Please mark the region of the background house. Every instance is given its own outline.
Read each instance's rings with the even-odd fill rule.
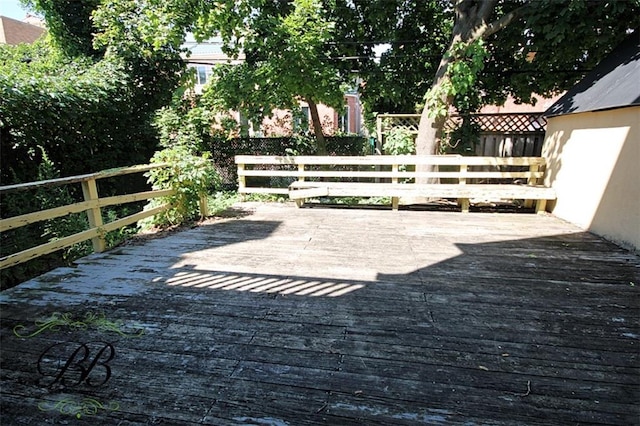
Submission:
[[[196,74],[195,89],[196,93],[200,94],[204,86],[211,76],[213,65],[228,63],[236,64],[245,59],[244,54],[240,53],[239,57],[236,60],[231,58],[222,51],[223,43],[221,37],[216,37],[203,41],[197,41],[192,33],[187,33],[185,41],[182,47],[188,49],[190,54],[184,57],[188,67],[195,69]]]
[[[211,76],[213,65],[225,63],[237,64],[244,60],[245,56],[242,52],[237,59],[230,58],[222,51],[223,43],[221,37],[215,37],[198,43],[192,33],[187,35],[183,47],[189,50],[190,54],[184,57],[188,67],[195,69],[196,79],[194,90],[198,94],[202,93],[203,88]],[[357,90],[349,90],[344,95],[344,109],[340,111],[318,103],[318,110],[323,126],[323,130],[326,135],[333,135],[339,132],[354,134],[363,134],[364,130],[362,114],[362,107]],[[305,132],[310,131],[309,124],[311,120],[307,103],[300,101],[300,110],[296,116],[302,115],[302,120],[296,120],[291,111],[274,110],[271,117],[265,119],[260,126],[251,125],[237,112],[230,113],[238,123],[247,128],[250,136],[262,137],[290,135],[294,130]]]
[[[4,16],[0,16],[0,44],[17,45],[23,43],[32,43],[38,39],[46,30],[40,26],[10,18]],[[31,19],[31,17],[27,17],[27,19]],[[34,22],[41,22],[39,21],[31,21]]]
[[[588,230],[636,250],[640,250],[640,34],[635,32],[606,58],[597,67],[546,111],[548,122],[543,154],[548,160],[548,170],[546,183],[555,188],[559,199],[550,205],[551,211],[557,216]]]

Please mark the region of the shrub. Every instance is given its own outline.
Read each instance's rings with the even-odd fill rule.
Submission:
[[[193,154],[190,149],[183,145],[177,145],[157,152],[150,161],[154,163],[167,163],[168,167],[153,169],[146,174],[154,190],[163,189],[172,189],[176,192],[171,196],[155,198],[147,205],[146,210],[169,202],[172,206],[169,210],[140,222],[139,225],[143,227],[176,225],[197,218],[201,199],[213,188],[220,185],[219,178],[207,152],[201,156]]]
[[[395,127],[388,132],[383,145],[384,153],[390,155],[396,155],[415,154],[415,144],[413,136],[407,129],[399,127]]]

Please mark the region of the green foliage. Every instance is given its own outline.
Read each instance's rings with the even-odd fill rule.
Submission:
[[[409,130],[401,127],[394,127],[386,134],[383,146],[384,153],[388,155],[398,155],[415,154],[415,144],[414,137]]]
[[[336,22],[336,38],[330,46],[332,56],[359,59],[339,61],[345,73],[355,71],[365,83],[359,88],[365,109],[365,115],[376,113],[415,113],[423,103],[423,95],[431,85],[440,60],[448,44],[454,17],[448,6],[439,0],[369,0],[365,1],[336,1],[336,5],[329,10],[330,18]],[[385,44],[390,48],[374,61],[375,47],[379,44]]]
[[[383,148],[384,153],[388,155],[404,155],[415,154],[415,150],[416,150],[414,137],[408,129],[400,127],[394,127],[388,131],[385,137]],[[399,171],[406,171],[407,167],[404,165],[399,165]]]
[[[207,197],[208,208],[211,215],[214,216],[218,215],[227,210],[236,203],[240,201],[240,197],[238,193],[234,191],[216,191]]]
[[[119,166],[144,163],[151,156],[157,141],[142,102],[152,105],[150,101],[141,99],[138,95],[134,80],[127,72],[125,64],[119,61],[96,60],[80,57],[69,59],[43,40],[33,45],[0,46],[0,124],[2,135],[1,180],[3,184],[32,181],[37,174],[37,165],[41,160],[38,146],[42,146],[63,176],[92,172]]]
[[[214,187],[219,185],[219,178],[207,152],[201,156],[194,155],[186,145],[176,145],[157,152],[152,158],[151,163],[168,164],[168,167],[153,169],[146,174],[154,189],[173,189],[176,193],[170,196],[153,199],[147,207],[153,207],[167,203],[171,204],[172,208],[141,223],[142,227],[176,225],[194,219],[198,216],[200,200]]]
[[[436,72],[454,34],[462,41],[472,41],[471,35],[484,26],[519,10],[522,17],[484,39],[488,55],[484,59],[484,66],[473,83],[465,77],[474,74],[462,69],[452,71],[463,79],[430,95],[436,100],[455,92],[453,102],[460,112],[474,111],[481,105],[503,102],[509,94],[519,101],[530,102],[532,93],[550,95],[569,88],[625,37],[629,29],[640,28],[640,2],[633,0],[605,2],[598,0],[524,0],[514,1],[500,0],[491,8],[479,5],[486,2],[468,1],[446,2],[442,1],[392,0],[335,1],[329,13],[336,26],[336,40],[329,46],[334,56],[355,57],[360,59],[345,62],[353,70],[357,70],[366,84],[360,89],[367,112],[410,113],[423,110],[423,95],[431,88]],[[374,42],[387,41],[391,48],[376,62],[372,60]],[[441,117],[447,109],[429,104],[428,109]],[[475,21],[474,13],[488,9],[488,15]],[[467,96],[460,96],[463,86],[472,87]],[[471,61],[468,65],[477,70],[479,64]],[[468,66],[454,63],[452,68]],[[456,13],[456,8],[466,8],[460,13]]]
[[[52,36],[53,41],[56,47],[70,57],[85,56],[101,56],[103,52],[94,49],[92,42],[93,34],[97,31],[92,22],[91,15],[100,3],[100,0],[67,1],[55,0],[27,0],[27,4],[38,13],[44,17],[48,31]]]
[[[158,131],[160,140],[160,145],[164,147],[171,147],[177,145],[187,146],[195,152],[199,152],[203,150],[203,146],[212,136],[213,127],[218,121],[214,112],[202,106],[198,106],[188,109],[184,109],[173,107],[165,107],[159,110],[154,121],[154,125]]]
[[[104,235],[106,247],[109,248],[115,247],[124,242],[138,233],[139,229],[137,225],[129,225],[107,233]],[[103,222],[106,224],[114,221],[121,217],[125,217],[135,212],[135,210],[125,206],[123,206],[117,209],[110,208],[104,209],[102,211]]]
[[[447,71],[451,82],[453,95],[463,94],[469,92],[474,86],[476,82],[478,73],[484,68],[484,61],[489,56],[482,38],[471,43],[456,43],[448,54],[452,57],[453,61],[449,66]]]
[[[531,93],[546,95],[556,94],[571,87],[578,81],[627,36],[629,30],[640,29],[640,1],[628,0],[603,2],[599,0],[574,0],[568,1],[536,0],[527,2],[529,6],[523,18],[514,22],[486,39],[486,44],[491,60],[487,61],[479,77],[478,89],[484,93],[483,103],[501,103],[510,93],[517,101],[532,102]],[[515,5],[504,2],[495,11],[498,16],[510,11]]]
[[[428,117],[433,119],[446,117],[449,111],[449,104],[448,100],[453,92],[453,88],[450,80],[446,77],[441,80],[440,84],[432,86],[427,92],[424,97],[425,102],[424,107],[428,112]]]
[[[218,66],[214,70],[211,83],[205,89],[203,96],[209,102],[221,102],[225,108],[237,110],[254,122],[261,122],[263,117],[270,116],[274,109],[295,110],[301,99],[311,103],[321,103],[340,109],[344,102],[341,86],[344,81],[337,70],[335,61],[330,60],[326,46],[334,36],[334,23],[326,18],[326,12],[319,0],[294,0],[290,2],[272,3],[254,0],[241,2],[230,2],[210,11],[205,18],[207,25],[199,29],[202,37],[219,33],[225,43],[224,50],[231,55],[237,55],[241,50],[247,58],[239,64]],[[321,123],[313,123],[315,128],[321,128]]]
[[[460,126],[448,133],[445,133],[440,148],[440,154],[451,154],[474,155],[476,145],[479,141],[480,127],[477,123],[471,121],[469,115],[462,115],[463,120]]]
[[[472,105],[476,107],[479,103],[479,92],[475,91],[478,75],[482,70],[488,54],[483,41],[479,39],[469,43],[459,42],[453,45],[446,55],[446,59],[450,61],[445,74],[440,83],[431,87],[424,97],[429,118],[444,117],[448,114],[451,101],[463,111],[468,111]]]
[[[283,149],[286,155],[294,156],[303,155],[315,152],[315,145],[311,138],[299,135],[294,135],[291,139],[294,144],[294,147],[287,148]]]
[[[141,1],[137,0],[100,0],[98,7],[93,11],[92,18],[98,31],[94,38],[94,46],[101,48],[107,48],[107,53],[124,58],[135,58],[145,61],[161,59],[179,59],[180,48],[185,38],[185,31],[193,25],[199,14],[206,5],[200,0]],[[156,64],[155,67],[172,66],[176,64]]]

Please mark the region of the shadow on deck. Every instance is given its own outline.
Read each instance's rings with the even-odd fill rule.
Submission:
[[[251,216],[215,221],[197,228],[85,258],[74,268],[61,268],[1,294],[2,423],[11,424],[74,423],[78,418],[98,424],[247,424],[258,425],[347,424],[636,424],[640,415],[640,258],[550,216],[320,209],[294,209],[287,206],[258,205]]]

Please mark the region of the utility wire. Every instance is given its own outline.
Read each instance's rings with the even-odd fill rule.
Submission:
[[[204,60],[191,60],[187,59],[185,63],[192,65],[210,65],[227,64],[232,65],[232,62],[243,62],[247,60],[245,59],[213,60],[208,62]],[[339,61],[344,61],[366,59],[380,59],[380,56],[347,56],[343,57],[330,57],[325,59]],[[591,71],[591,69],[559,69],[552,71],[556,73],[583,73]],[[503,73],[508,74],[535,73],[536,70],[504,70]],[[401,58],[415,55],[394,55],[387,58]],[[543,74],[547,72],[539,71],[538,74]],[[424,56],[424,58],[428,58],[430,56]],[[435,56],[431,56],[434,58],[440,58]]]

